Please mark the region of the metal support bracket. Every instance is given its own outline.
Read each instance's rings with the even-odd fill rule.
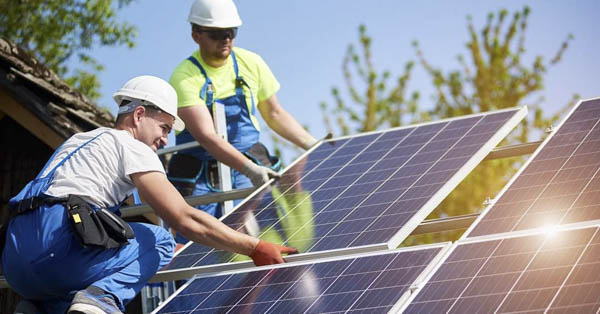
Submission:
[[[213,118],[216,132],[223,140],[227,141],[227,123],[226,119],[225,108],[223,104],[217,101],[213,102]],[[221,162],[217,162],[218,171],[219,177],[219,189],[224,192],[232,190],[231,173],[231,169],[226,165]],[[233,201],[229,200],[222,203],[222,214],[225,215],[233,210]]]

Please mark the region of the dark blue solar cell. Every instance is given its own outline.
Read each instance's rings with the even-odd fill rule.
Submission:
[[[390,179],[382,183],[378,190],[379,191],[384,192],[382,191],[400,190],[404,190],[416,183],[415,182],[420,176],[416,175],[414,176],[409,176],[397,178]]]
[[[450,122],[445,121],[442,123],[432,123],[419,126],[410,134],[410,137],[422,135],[433,135],[437,133],[441,130],[445,128]]]
[[[407,144],[403,141],[402,143],[396,146],[391,150],[390,151],[387,157],[387,158],[402,157],[411,157],[418,151],[423,148],[423,144]]]
[[[295,313],[304,311],[313,312],[346,311],[368,311],[390,309],[408,289],[432,260],[440,252],[440,247],[430,247],[419,250],[380,253],[370,256],[347,258],[338,261],[316,262],[308,265],[290,266],[268,270],[245,272],[234,274],[209,276],[195,279],[177,293],[172,300],[159,309],[157,313],[167,313],[199,311],[246,311],[250,313]]]
[[[413,216],[406,213],[399,213],[397,214],[390,214],[381,216],[374,221],[369,225],[369,229],[373,230],[388,229],[393,229],[395,226],[402,225],[409,219]]]
[[[329,235],[339,235],[353,233],[357,230],[364,229],[368,227],[373,221],[369,218],[364,219],[350,220],[339,223],[332,228],[328,234]]]
[[[399,191],[395,190],[391,190],[391,191],[376,192],[370,196],[366,198],[362,204],[360,205],[365,205],[365,206],[377,204],[389,204],[395,200],[399,197]]]
[[[380,160],[383,156],[387,154],[389,150],[370,150],[369,148],[369,151],[365,151],[360,154],[357,156],[352,156],[355,157],[352,161],[354,163],[371,163],[372,165],[373,161],[375,161]]]
[[[341,156],[350,155],[355,156],[365,150],[368,145],[369,144],[351,145],[349,144],[338,149],[333,156]]]
[[[413,132],[415,128],[409,127],[408,128],[398,129],[393,129],[386,132],[381,135],[378,139],[382,141],[395,140],[399,140],[408,136]]]
[[[399,145],[401,145],[403,138],[396,138],[398,139],[385,140],[379,139],[375,142],[368,146],[369,147],[365,150],[370,152],[383,151],[389,151],[395,147]]]
[[[184,268],[190,267],[196,263],[199,259],[203,258],[206,253],[187,254],[187,252],[184,254],[180,254],[175,257],[163,270],[179,269]],[[192,246],[201,246],[198,244],[192,244]]]
[[[410,157],[408,156],[402,156],[398,157],[388,157],[376,163],[369,171],[370,172],[381,171],[383,170],[388,176],[390,170],[395,170],[402,166],[408,161]]]
[[[357,246],[368,245],[372,243],[380,243],[385,241],[391,239],[391,237],[397,233],[398,228],[386,229],[374,229],[374,231],[371,227],[368,229],[373,231],[365,231],[360,233],[350,242],[350,246]]]
[[[474,116],[476,117],[467,118],[463,118],[450,121],[450,122],[444,131],[449,130],[465,128],[469,129],[481,121],[482,117],[483,116]],[[500,113],[495,113],[498,114]]]
[[[431,152],[435,152],[440,151],[444,152],[453,146],[456,142],[457,138],[440,139],[439,140],[437,136],[433,141],[424,146],[422,150],[421,151],[422,153]]]

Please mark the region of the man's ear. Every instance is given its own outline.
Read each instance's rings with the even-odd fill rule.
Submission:
[[[199,46],[200,42],[200,33],[196,32],[197,31],[193,31],[192,30],[191,35],[195,43],[196,42]]]
[[[146,112],[146,108],[142,106],[137,106],[133,112],[133,117],[134,125],[138,125],[142,118],[145,116]]]

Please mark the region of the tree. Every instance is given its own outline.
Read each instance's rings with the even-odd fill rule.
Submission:
[[[426,59],[415,40],[414,44],[420,64],[431,77],[435,90],[435,106],[429,111],[420,110],[417,105],[418,93],[414,91],[408,100],[403,96],[413,63],[407,61],[404,74],[399,77],[397,85],[388,93],[384,93],[389,72],[385,71],[379,80],[372,66],[370,46],[371,39],[366,35],[364,25],[359,28],[360,41],[363,51],[362,65],[351,44],[348,49],[343,64],[347,88],[354,103],[350,106],[343,101],[337,88],[333,88],[332,92],[337,104],[336,109],[328,110],[326,103],[322,104],[325,123],[330,124],[329,115],[334,116],[343,133],[347,134],[350,129],[345,121],[350,120],[359,126],[354,131],[369,131],[384,127],[400,126],[404,120],[412,122],[444,118],[528,104],[533,117],[524,121],[505,143],[527,142],[532,130],[538,133],[558,119],[561,113],[545,118],[541,109],[542,98],[533,99],[543,88],[543,79],[548,67],[559,62],[573,37],[569,35],[549,62],[545,62],[542,56],[536,56],[532,64],[527,65],[522,61],[525,50],[525,33],[530,9],[526,6],[522,11],[514,13],[511,21],[506,25],[507,10],[501,10],[496,14],[490,13],[482,30],[477,32],[470,16],[467,21],[470,38],[467,45],[470,63],[461,55],[457,56],[462,68],[445,73],[440,69],[434,68]],[[494,196],[506,183],[515,170],[522,162],[522,158],[517,158],[489,161],[480,164],[442,203],[429,217],[454,216],[481,211],[485,198]],[[440,234],[433,234],[409,238],[404,244],[410,244],[454,240],[463,232],[459,231]],[[349,67],[351,61],[365,86],[361,94],[352,82]],[[362,110],[360,115],[355,108]]]
[[[543,90],[543,79],[548,67],[559,62],[573,37],[571,34],[563,41],[555,55],[548,63],[544,62],[544,57],[540,55],[536,56],[532,64],[528,65],[523,64],[523,56],[525,52],[525,33],[527,26],[527,19],[530,13],[529,7],[525,7],[521,12],[515,12],[511,22],[506,26],[507,10],[500,10],[497,15],[493,13],[488,14],[486,23],[479,36],[472,22],[472,18],[468,17],[468,29],[470,40],[466,45],[471,63],[467,63],[461,54],[457,58],[463,69],[451,71],[446,75],[439,69],[433,67],[425,58],[416,41],[413,43],[422,66],[430,75],[436,91],[435,98],[435,108],[427,113],[433,118],[444,118],[517,106],[526,104],[533,113],[533,119],[526,120],[518,131],[516,140],[523,142],[528,140],[530,130],[545,128],[560,117],[560,113],[544,119],[541,105],[543,98],[531,99],[538,91]]]
[[[366,33],[366,25],[359,25],[359,40],[363,55],[359,56],[353,44],[348,45],[342,67],[346,84],[350,98],[353,102],[350,106],[345,102],[337,87],[331,88],[336,104],[334,108],[330,108],[325,101],[320,104],[327,130],[333,133],[330,116],[334,118],[343,135],[348,135],[351,131],[358,132],[364,132],[373,130],[383,127],[395,127],[417,120],[417,103],[419,96],[418,92],[413,92],[410,97],[406,97],[406,89],[414,63],[410,61],[405,64],[403,74],[396,79],[395,85],[389,88],[391,75],[389,71],[384,71],[380,74],[376,71],[372,60],[371,47],[371,39]],[[361,93],[355,84],[355,75],[357,80],[367,86]]]
[[[103,66],[90,55],[89,51],[96,43],[102,46],[123,45],[133,47],[136,34],[135,27],[127,23],[120,23],[116,21],[115,10],[113,6],[113,0],[92,0],[88,1],[78,0],[0,0],[0,36],[12,41],[30,51],[43,64],[55,72],[78,91],[94,100],[100,97],[99,88],[100,84],[96,74],[103,70]],[[83,67],[71,69],[67,62],[75,55]],[[133,0],[118,0],[118,8],[129,5]],[[91,70],[83,69],[88,66]]]

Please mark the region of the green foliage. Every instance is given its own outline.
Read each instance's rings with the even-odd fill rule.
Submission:
[[[134,46],[134,39],[136,35],[135,27],[127,23],[121,23],[117,22],[113,5],[113,0],[91,0],[87,1],[79,0],[0,0],[0,36],[12,41],[30,51],[46,66],[54,71],[75,88],[92,99],[100,98],[99,89],[100,84],[96,74],[104,68],[88,53],[96,44],[103,46],[125,45],[130,48]],[[72,57],[76,57],[87,70],[80,68],[70,69],[66,62]],[[130,4],[133,0],[117,0],[119,8]]]
[[[540,105],[544,99],[535,94],[543,89],[543,79],[549,67],[559,62],[573,37],[569,35],[561,44],[553,58],[548,63],[543,56],[537,56],[528,64],[524,61],[525,45],[525,33],[530,9],[526,6],[522,11],[514,13],[511,20],[507,23],[507,10],[501,10],[496,14],[490,13],[483,28],[478,32],[473,24],[472,19],[468,17],[468,30],[470,38],[466,44],[469,63],[463,55],[457,56],[462,69],[446,72],[434,67],[426,59],[417,42],[413,43],[420,63],[431,78],[435,89],[433,110],[424,111],[417,107],[418,93],[413,91],[411,98],[405,97],[407,84],[413,65],[410,61],[406,63],[405,72],[398,79],[395,86],[387,91],[387,81],[391,75],[387,70],[378,75],[374,69],[371,58],[371,38],[367,36],[364,25],[359,28],[359,36],[363,57],[358,56],[353,45],[349,45],[343,64],[343,70],[352,104],[345,103],[337,86],[331,91],[336,102],[336,107],[330,110],[326,103],[321,104],[324,120],[330,131],[332,122],[337,123],[343,134],[375,130],[379,128],[399,126],[406,122],[414,122],[452,117],[498,109],[527,105],[532,113],[503,144],[527,142],[532,132],[539,134],[557,120],[563,112],[545,118]],[[457,187],[429,217],[434,218],[461,215],[480,211],[485,199],[496,195],[522,162],[521,157],[483,162]],[[456,240],[464,230],[410,237],[403,245],[407,245]],[[360,91],[354,84],[350,65],[354,66],[355,72],[363,85]],[[354,129],[347,122],[353,123]]]
[[[470,38],[466,45],[470,63],[467,63],[463,54],[457,57],[463,69],[444,74],[441,69],[435,68],[426,60],[416,41],[413,43],[422,66],[430,74],[435,90],[435,108],[427,113],[432,119],[450,117],[522,105],[526,105],[533,113],[527,124],[523,124],[511,141],[526,142],[532,129],[541,129],[553,124],[560,116],[561,112],[545,119],[540,105],[544,98],[532,99],[536,92],[543,90],[543,79],[548,67],[559,62],[573,36],[569,35],[560,47],[550,62],[545,62],[543,56],[537,55],[530,64],[524,64],[525,42],[525,33],[530,9],[526,7],[520,12],[515,12],[510,23],[506,24],[508,12],[502,9],[496,14],[492,13],[488,14],[486,23],[478,34],[470,16],[468,19],[468,30]]]
[[[374,130],[383,127],[393,127],[400,126],[407,122],[415,122],[417,113],[417,102],[419,95],[416,91],[407,98],[406,89],[414,63],[409,61],[405,64],[404,73],[396,79],[395,83],[390,83],[391,75],[388,70],[381,73],[376,72],[372,59],[371,50],[371,38],[367,35],[365,25],[359,25],[359,40],[362,51],[362,57],[357,53],[354,45],[350,44],[347,49],[342,66],[347,87],[352,104],[346,104],[337,86],[332,88],[335,104],[334,108],[330,108],[325,101],[320,105],[328,132],[335,133],[332,126],[332,118],[344,136],[354,132],[362,132]],[[365,85],[365,89],[361,91],[355,86],[355,79]]]

